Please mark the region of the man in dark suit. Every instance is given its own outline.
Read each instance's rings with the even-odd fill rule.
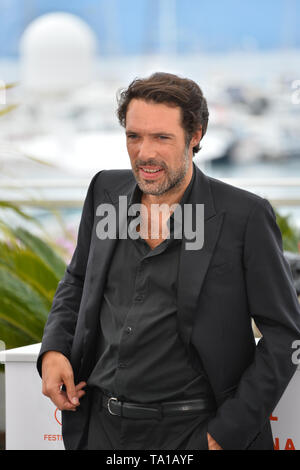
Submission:
[[[146,79],[136,80],[119,96],[118,118],[126,130],[127,148],[133,170],[102,171],[92,179],[84,205],[76,250],[56,293],[45,329],[37,366],[43,380],[43,392],[62,410],[64,443],[67,449],[244,449],[273,449],[273,442],[269,418],[298,366],[292,362],[292,343],[300,338],[300,310],[289,267],[283,255],[281,235],[270,203],[265,199],[207,176],[194,165],[193,158],[206,131],[208,120],[207,103],[196,82],[169,74],[158,73]],[[252,327],[252,317],[263,336],[256,347]],[[160,210],[163,205],[169,212]]]

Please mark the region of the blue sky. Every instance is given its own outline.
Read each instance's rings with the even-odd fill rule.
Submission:
[[[248,49],[271,49],[289,46],[300,48],[300,0],[172,0],[176,6],[175,17],[175,28],[170,35],[178,53],[201,51],[209,52]],[[159,22],[160,3],[168,0],[4,0],[0,0],[0,56],[17,56],[19,39],[26,26],[37,16],[54,11],[65,11],[77,14],[93,28],[99,39],[99,52],[103,55],[120,54],[138,54],[146,52],[158,52],[162,44]]]

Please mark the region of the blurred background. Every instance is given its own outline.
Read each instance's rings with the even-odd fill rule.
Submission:
[[[101,168],[129,168],[129,162],[124,145],[124,135],[115,116],[117,91],[138,76],[145,76],[155,71],[168,71],[192,78],[200,84],[208,101],[210,112],[209,132],[202,142],[202,150],[194,161],[209,174],[255,191],[273,200],[274,204],[281,207],[284,214],[293,213],[295,224],[300,224],[300,190],[298,178],[300,173],[300,2],[296,0],[270,0],[243,2],[236,0],[213,0],[209,2],[198,0],[80,0],[0,0],[0,104],[2,111],[0,123],[0,198],[14,202],[24,201],[37,208],[38,199],[50,200],[52,208],[64,209],[62,202],[68,202],[69,210],[64,215],[65,221],[78,217],[78,212],[72,213],[72,202],[80,208],[88,180]]]
[[[296,0],[254,0],[247,2],[236,0],[73,0],[0,0],[0,315],[0,337],[7,348],[39,342],[55,289],[74,248],[83,200],[91,177],[101,169],[130,167],[125,145],[125,136],[116,119],[116,93],[136,77],[144,77],[155,71],[171,72],[194,79],[201,87],[208,101],[210,116],[208,132],[202,142],[202,148],[194,162],[209,175],[254,192],[268,199],[274,207],[283,236],[284,250],[290,264],[298,294],[300,289],[300,2]]]

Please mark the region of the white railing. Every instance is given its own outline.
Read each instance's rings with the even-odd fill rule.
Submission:
[[[4,200],[13,203],[36,207],[66,208],[71,207],[82,207],[84,196],[90,181],[87,177],[80,179],[61,179],[57,180],[47,179],[28,179],[24,180],[18,179],[13,180],[9,179],[0,179],[0,200]],[[300,206],[300,178],[219,178],[224,182],[243,189],[247,189],[267,197],[274,206]],[[286,189],[285,195],[272,194],[272,191],[268,194],[265,193],[273,189]],[[76,190],[78,194],[65,194],[71,189]],[[59,192],[52,192],[55,190],[59,190]],[[290,195],[287,193],[292,190]]]
[[[85,188],[89,183],[91,179],[90,178],[66,179],[14,179],[15,180],[2,178],[0,181],[0,188],[11,189],[34,188],[62,188],[66,187],[70,188]],[[294,178],[289,178],[218,178],[226,183],[241,187],[279,187],[298,187],[300,192],[300,178]]]

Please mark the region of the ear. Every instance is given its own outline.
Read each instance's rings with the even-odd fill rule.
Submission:
[[[202,137],[202,125],[194,134],[191,140],[192,147],[194,147],[201,141]]]

